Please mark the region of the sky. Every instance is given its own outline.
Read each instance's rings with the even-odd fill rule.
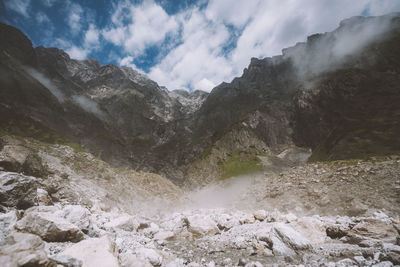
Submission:
[[[235,76],[240,76],[252,57],[262,58],[281,54],[282,49],[306,40],[307,35],[331,31],[338,27],[340,21],[351,16],[374,16],[400,11],[400,0],[205,0],[33,0],[0,0],[0,21],[18,27],[32,40],[34,46],[57,47],[64,50],[74,59],[96,58],[103,64],[112,64],[132,67],[170,90],[180,89],[209,91],[222,82],[230,82]]]

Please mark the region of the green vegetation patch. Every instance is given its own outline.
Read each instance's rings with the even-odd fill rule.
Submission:
[[[25,116],[13,113],[7,110],[0,110],[5,119],[0,122],[0,136],[11,135],[17,137],[28,138],[32,138],[44,144],[57,144],[69,146],[74,149],[75,152],[86,152],[81,146],[75,143],[71,142],[57,134],[56,132],[48,128],[40,123],[29,118]]]
[[[256,154],[253,154],[241,151],[233,153],[231,157],[226,161],[221,163],[220,166],[223,172],[221,179],[227,179],[231,177],[243,175],[261,171],[263,170],[263,166],[261,161]]]

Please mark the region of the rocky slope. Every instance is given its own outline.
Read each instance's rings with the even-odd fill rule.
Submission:
[[[0,171],[0,266],[223,266],[392,266],[400,263],[400,231],[399,218],[400,160],[398,156],[368,160],[336,161],[328,163],[310,164],[292,168],[272,169],[268,172],[224,180],[207,186],[200,190],[183,192],[166,179],[154,174],[114,168],[90,154],[68,146],[39,142],[33,139],[4,136],[1,140],[0,158],[2,166],[11,165],[21,173]],[[286,152],[281,158],[288,160],[290,152]]]

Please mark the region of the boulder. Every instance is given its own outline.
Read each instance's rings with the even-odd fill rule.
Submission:
[[[37,188],[37,192],[36,201],[38,205],[53,205],[53,203],[50,196],[49,195],[47,191],[41,188]]]
[[[89,228],[90,224],[90,211],[86,208],[82,206],[78,205],[67,205],[63,207],[63,208],[60,215],[64,218],[71,223],[75,225],[80,229],[85,232],[87,232]]]
[[[77,242],[84,238],[84,234],[78,227],[59,216],[56,211],[55,207],[49,207],[47,210],[42,207],[38,208],[33,208],[27,211],[25,216],[21,220],[16,223],[15,228],[16,229],[22,232],[26,232],[38,235],[44,240],[50,242],[64,242],[68,241]]]
[[[0,246],[6,242],[6,237],[11,234],[12,231],[14,226],[17,221],[17,216],[16,211],[11,211],[9,212],[4,214],[0,214]]]
[[[108,229],[118,229],[126,231],[135,231],[137,230],[139,226],[139,222],[132,216],[128,215],[121,215],[123,216],[119,216],[113,219],[109,222],[104,225],[105,228]]]
[[[44,249],[45,245],[43,241],[38,236],[30,234],[24,233],[14,233],[7,238],[5,245],[0,247],[0,266],[5,267],[31,266],[44,267],[56,267],[57,265],[55,262],[48,258],[46,253]]]
[[[149,248],[145,248],[143,247],[136,250],[136,254],[139,259],[143,259],[148,261],[149,262],[154,266],[161,266],[162,262],[162,257],[154,250]]]
[[[187,218],[188,224],[188,230],[193,233],[193,234],[202,236],[205,235],[213,235],[218,234],[219,230],[215,221],[208,217],[198,215],[194,215]]]
[[[267,213],[265,210],[258,210],[253,213],[255,214],[253,214],[255,219],[261,221],[265,220],[266,219],[268,214]]]
[[[170,240],[174,238],[175,234],[171,231],[161,231],[159,232],[154,235],[154,239],[157,240]]]
[[[72,257],[68,255],[56,255],[52,257],[49,257],[55,262],[58,264],[63,266],[64,267],[81,267],[83,263],[82,262],[82,261]]]
[[[82,261],[82,267],[119,267],[118,260],[115,254],[115,247],[113,243],[108,236],[104,236],[100,238],[90,238],[77,243],[63,251],[60,256],[66,255],[77,259]]]
[[[15,172],[22,172],[22,166],[26,160],[30,152],[24,145],[23,142],[20,141],[8,136],[5,136],[1,138],[0,142],[5,143],[0,152],[0,166],[8,171]]]
[[[42,159],[36,154],[34,153],[30,153],[26,158],[22,166],[22,172],[26,175],[28,175],[38,177],[47,177],[48,173],[47,167],[42,163]]]
[[[137,256],[130,253],[123,253],[119,255],[120,263],[122,267],[130,267],[134,266],[149,267],[153,267],[153,266],[147,259],[139,258]]]
[[[272,249],[275,255],[286,256],[293,256],[298,252],[302,250],[307,250],[312,248],[311,243],[299,233],[292,228],[288,225],[283,223],[274,223],[274,224],[270,233],[270,241],[272,244]]]
[[[316,218],[310,217],[302,217],[291,223],[290,222],[290,226],[302,235],[307,237],[307,240],[309,240],[311,244],[319,244],[324,243],[327,237],[326,231],[326,227],[325,227],[323,222]]]
[[[357,224],[349,231],[349,235],[356,235],[360,236],[374,239],[378,239],[382,241],[387,241],[394,242],[398,234],[397,230],[393,226],[392,224],[388,224],[385,220],[376,219],[372,218],[368,218]]]
[[[37,182],[36,178],[30,176],[26,176],[21,174],[9,172],[0,172],[0,204],[9,207],[15,207],[19,209],[26,209],[35,205],[35,201],[37,193]]]

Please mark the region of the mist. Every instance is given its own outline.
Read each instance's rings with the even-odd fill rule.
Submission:
[[[82,96],[74,95],[76,96],[72,96],[72,100],[77,104],[83,109],[86,111],[95,115],[98,117],[104,117],[105,115],[103,111],[101,111],[97,103],[94,101],[84,96]]]
[[[345,64],[350,61],[352,56],[359,54],[362,50],[375,41],[381,39],[392,28],[393,22],[392,20],[394,15],[388,15],[381,17],[355,17],[342,21],[339,28],[332,33],[316,34],[308,37],[308,43],[298,43],[294,46],[283,50],[283,58],[289,58],[293,63],[296,69],[298,77],[303,81],[324,72],[329,72],[341,67]],[[369,62],[374,59],[368,58]]]
[[[49,79],[43,74],[40,72],[30,67],[24,67],[24,70],[30,75],[43,85],[45,87],[57,98],[59,102],[64,102],[65,100],[65,96],[59,88]]]

